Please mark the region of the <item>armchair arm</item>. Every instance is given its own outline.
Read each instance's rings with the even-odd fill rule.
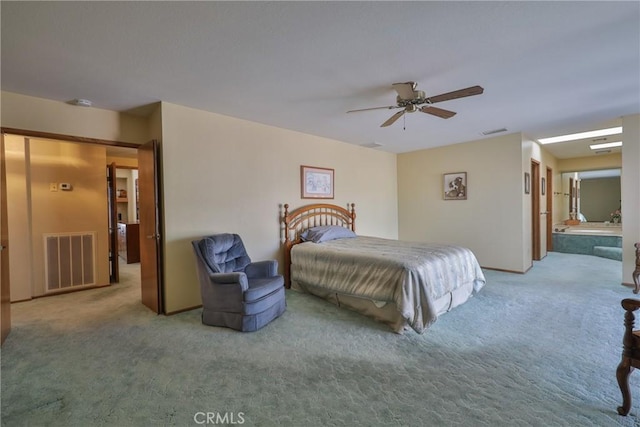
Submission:
[[[269,277],[273,277],[277,275],[278,262],[275,260],[267,260],[263,261],[253,262],[244,267],[248,278]]]
[[[242,272],[233,272],[231,273],[212,273],[209,275],[211,282],[215,284],[226,285],[230,285],[237,284],[241,287],[242,291],[246,291],[248,288],[248,284],[247,275]]]

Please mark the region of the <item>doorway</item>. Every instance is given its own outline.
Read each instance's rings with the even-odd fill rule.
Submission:
[[[118,150],[118,154],[129,157],[114,157],[112,152],[107,148],[107,195],[109,226],[109,243],[110,283],[119,283],[119,275],[120,263],[133,264],[140,264],[139,204],[137,156],[137,149]],[[121,165],[125,162],[129,165]]]
[[[116,141],[107,141],[77,137],[66,135],[54,134],[13,129],[2,128],[3,135],[7,134],[20,140],[24,140],[24,145],[29,148],[29,141],[37,139],[42,140],[50,140],[50,142],[69,143],[78,147],[98,146],[102,146],[118,148],[125,148],[133,151],[133,156],[137,163],[137,151],[138,145],[129,143],[124,143]],[[86,192],[83,192],[83,185],[78,177],[77,179],[77,186],[69,185],[65,185],[63,189],[69,191],[56,193],[57,196],[63,197],[67,197],[67,201],[74,199],[80,199],[85,196]],[[42,252],[42,236],[39,229],[38,232],[33,234],[33,238],[28,240],[25,244],[31,246],[29,253],[33,253],[33,250],[36,249]],[[47,182],[46,191],[57,191],[61,182],[59,178],[49,178],[44,181],[51,181],[51,185],[57,183],[59,184],[50,186]],[[103,162],[98,171],[96,176],[101,176],[103,189],[105,184],[105,163]],[[98,286],[104,286],[110,283],[107,271],[107,279],[99,279]],[[107,210],[106,205],[100,216],[105,220],[104,230],[108,229],[105,212]],[[158,273],[155,285],[159,290],[161,287],[161,280],[162,276]],[[37,261],[40,269],[43,263],[41,254]],[[136,207],[141,211],[147,208],[145,205],[141,204]],[[108,259],[107,253],[100,255],[100,259]],[[32,226],[31,217],[27,221],[29,229]],[[21,162],[26,165],[26,156],[23,156]],[[30,279],[26,286],[30,288],[33,283]],[[73,220],[67,221],[67,226],[73,225]],[[101,237],[103,242],[107,242],[107,237]],[[32,268],[35,264],[33,259],[30,260]],[[162,270],[162,265],[158,263],[157,268]],[[102,196],[105,204],[106,204],[106,197]],[[75,163],[82,163],[85,161],[81,160]],[[155,205],[150,208],[155,211]],[[31,293],[30,295],[26,299],[31,299]],[[68,291],[66,288],[60,291]],[[1,197],[5,198],[4,192]],[[152,187],[151,191],[156,191]],[[97,194],[97,192],[92,192],[92,194]],[[41,211],[48,209],[38,209]],[[103,190],[102,194],[107,193]],[[29,175],[29,179],[33,178]],[[27,178],[23,178],[26,182]],[[105,235],[108,231],[104,231]],[[21,239],[13,239],[17,241]],[[102,271],[106,271],[100,267]],[[94,241],[99,242],[99,240]]]

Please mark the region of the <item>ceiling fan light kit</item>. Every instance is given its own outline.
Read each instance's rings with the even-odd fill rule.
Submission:
[[[393,83],[392,86],[398,94],[396,98],[396,106],[374,107],[347,111],[347,113],[367,111],[379,109],[391,109],[402,108],[402,111],[397,112],[383,123],[380,127],[386,127],[391,125],[406,113],[412,113],[418,111],[446,119],[453,117],[456,113],[451,111],[431,106],[432,104],[445,101],[476,95],[482,94],[484,89],[478,85],[430,97],[426,97],[425,91],[417,90],[417,82],[407,82],[403,83]]]

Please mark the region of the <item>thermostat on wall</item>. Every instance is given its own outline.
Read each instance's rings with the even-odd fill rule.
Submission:
[[[72,189],[72,185],[69,183],[60,183],[59,188],[63,191],[71,191]]]

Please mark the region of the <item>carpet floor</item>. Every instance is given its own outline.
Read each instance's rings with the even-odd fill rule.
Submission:
[[[328,426],[638,426],[640,400],[634,401],[629,417],[617,416],[616,407],[622,402],[614,372],[620,360],[624,312],[620,305],[621,299],[634,296],[629,288],[622,286],[620,261],[584,255],[551,253],[524,275],[485,270],[488,283],[478,295],[446,314],[421,336],[411,330],[400,336],[379,323],[306,294],[288,291],[286,313],[255,334],[201,325],[199,309],[171,316],[157,316],[140,304],[139,273],[136,267],[124,267],[120,285],[12,304],[12,331],[1,350],[1,422],[7,426],[167,426],[171,425]],[[629,379],[635,398],[640,399],[640,376]]]

